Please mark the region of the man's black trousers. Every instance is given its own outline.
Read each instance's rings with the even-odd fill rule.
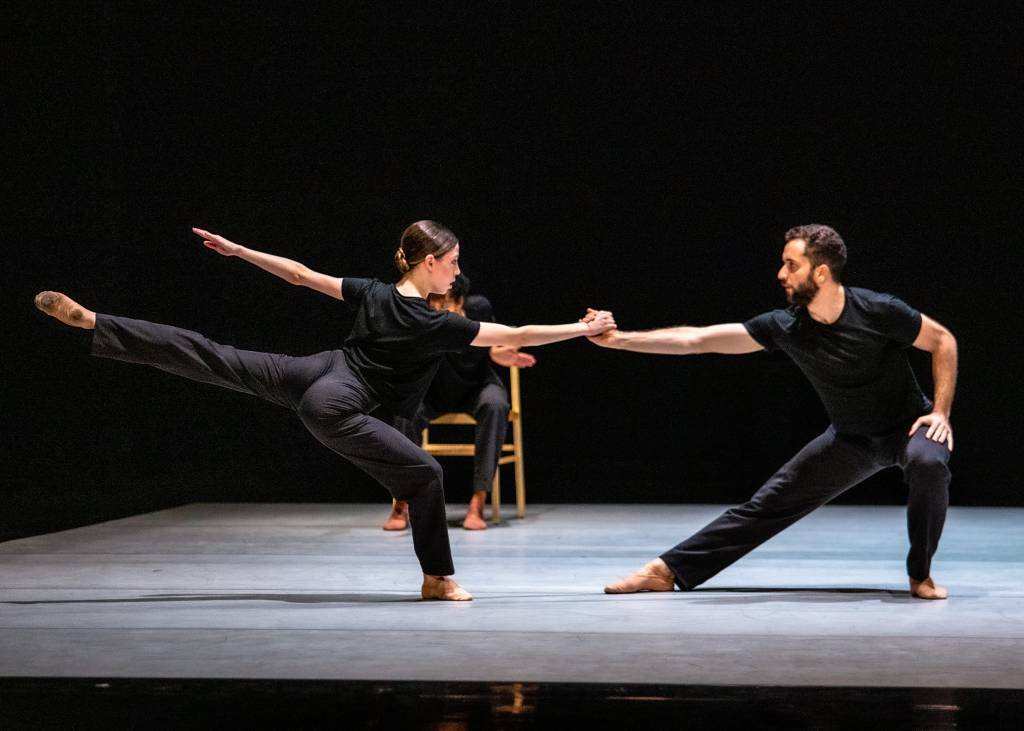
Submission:
[[[685,590],[695,588],[758,546],[833,498],[886,467],[900,466],[909,490],[907,515],[910,549],[906,564],[908,576],[917,581],[929,578],[931,559],[938,546],[947,510],[950,473],[947,464],[951,454],[945,445],[925,438],[926,428],[921,426],[911,437],[903,430],[880,436],[855,436],[838,434],[831,427],[808,444],[765,483],[746,503],[728,510],[698,532],[660,556],[675,574],[677,584]]]

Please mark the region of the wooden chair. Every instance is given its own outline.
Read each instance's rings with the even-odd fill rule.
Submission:
[[[502,465],[513,464],[516,489],[516,516],[521,519],[525,516],[525,482],[520,391],[519,368],[512,366],[510,370],[510,410],[508,419],[512,426],[512,443],[503,445],[492,485],[492,522],[496,524],[500,522],[501,483],[500,474]],[[435,456],[458,456],[473,457],[475,450],[474,443],[432,442],[429,437],[429,426],[422,431],[421,446],[423,450]],[[430,425],[475,425],[476,421],[471,414],[462,412],[444,413],[430,421]]]

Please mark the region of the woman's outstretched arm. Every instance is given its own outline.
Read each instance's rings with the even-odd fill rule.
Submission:
[[[578,322],[560,325],[529,325],[514,327],[493,323],[482,322],[478,333],[471,345],[481,347],[504,345],[518,347],[543,345],[578,337],[593,337],[614,329],[615,322],[611,312],[588,310],[587,315]]]
[[[304,286],[337,299],[342,299],[341,278],[319,273],[294,260],[254,250],[230,241],[222,236],[194,227],[193,232],[202,238],[204,245],[225,256],[236,256],[294,285]]]

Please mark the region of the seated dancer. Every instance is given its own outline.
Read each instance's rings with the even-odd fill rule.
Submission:
[[[437,462],[393,428],[367,414],[381,404],[394,413],[411,415],[420,403],[444,353],[458,351],[471,344],[479,347],[541,345],[586,335],[597,335],[615,326],[611,313],[590,311],[581,321],[562,325],[530,325],[513,328],[493,323],[481,323],[427,306],[426,296],[446,292],[459,273],[459,242],[451,231],[431,221],[418,221],[404,231],[394,259],[401,276],[397,284],[385,284],[375,279],[341,278],[318,273],[297,262],[244,247],[203,229],[193,229],[207,247],[225,256],[236,256],[294,285],[301,285],[346,302],[356,309],[355,323],[341,349],[300,357],[244,351],[210,341],[202,335],[175,327],[92,312],[59,292],[40,292],[35,299],[36,307],[67,325],[93,330],[91,352],[96,356],[149,365],[190,379],[254,395],[294,411],[315,438],[375,478],[397,499],[408,501],[412,521],[413,545],[424,575],[420,594],[424,599],[469,600],[473,597],[455,582],[446,521],[441,468]]]
[[[476,421],[474,459],[473,492],[462,527],[469,530],[484,530],[487,526],[483,513],[505,439],[510,405],[506,388],[491,366],[490,361],[508,367],[531,367],[537,362],[533,356],[510,346],[492,346],[488,352],[480,348],[468,347],[458,352],[445,355],[421,405],[413,418],[396,416],[392,424],[418,446],[421,442],[421,433],[431,420],[440,414],[455,411],[472,413]],[[449,311],[476,321],[495,322],[490,301],[481,295],[469,295],[470,281],[464,274],[459,274],[449,291],[443,295],[429,295],[427,301],[433,308]],[[386,530],[404,530],[408,525],[408,502],[396,499],[391,513],[382,527]]]
[[[944,600],[949,593],[930,578],[930,565],[942,531],[948,503],[949,461],[954,436],[949,420],[957,371],[957,344],[949,330],[893,296],[842,285],[841,279],[848,252],[837,231],[814,223],[787,231],[778,278],[792,307],[767,312],[741,324],[667,328],[646,332],[608,332],[591,340],[601,346],[642,352],[683,355],[705,353],[734,354],[781,350],[806,374],[823,402],[832,424],[781,468],[746,503],[730,509],[701,530],[629,576],[604,588],[607,593],[693,589],[802,517],[883,468],[899,465],[909,488],[908,509],[909,553],[906,563],[912,597]],[[923,395],[904,352],[909,345],[931,353],[935,403]]]

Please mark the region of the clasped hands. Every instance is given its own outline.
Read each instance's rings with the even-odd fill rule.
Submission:
[[[602,344],[602,336],[612,332],[617,328],[613,315],[610,311],[592,309],[588,308],[585,316],[578,321],[587,325],[590,332],[587,335],[588,339],[598,344]]]

